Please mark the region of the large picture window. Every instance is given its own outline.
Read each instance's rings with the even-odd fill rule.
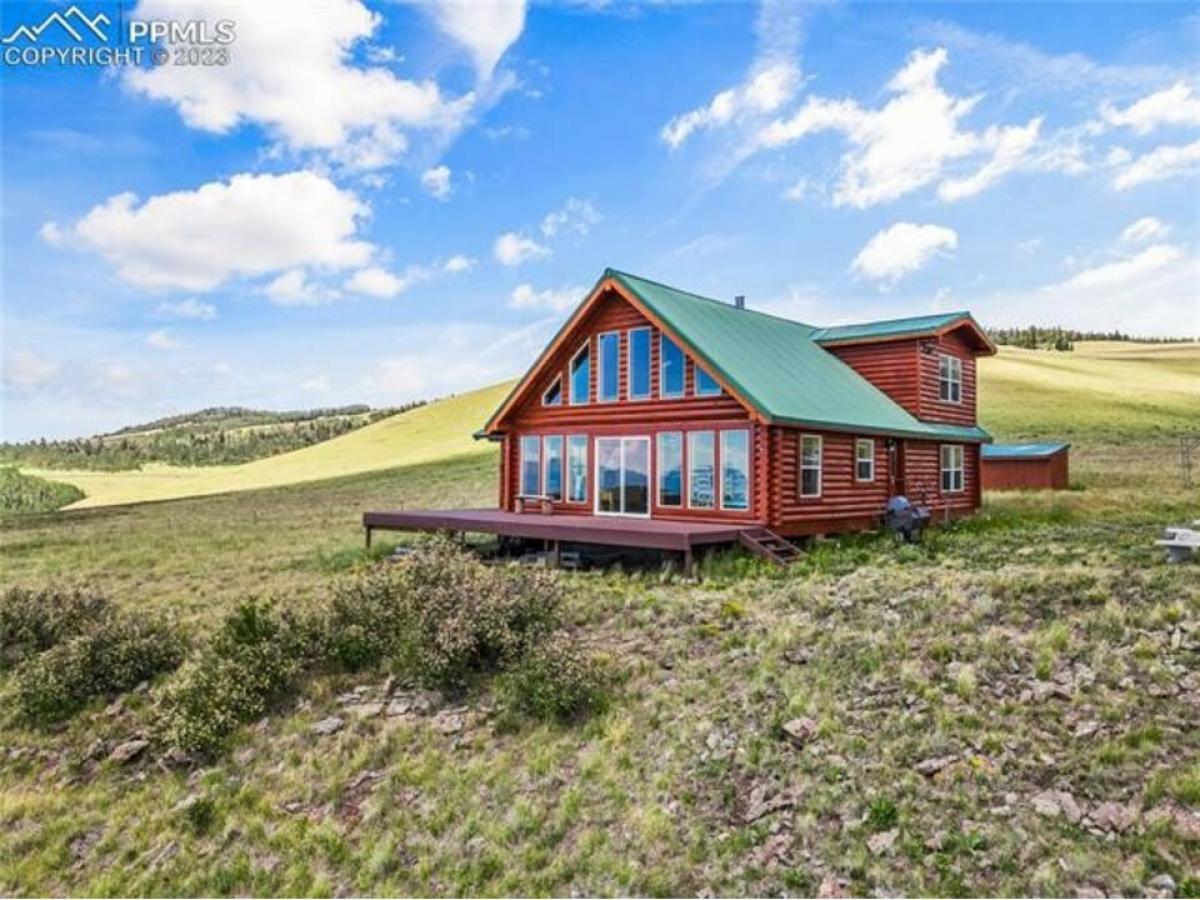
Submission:
[[[544,461],[544,495],[556,500],[562,500],[563,460],[563,438],[559,436],[546,436],[543,441]]]
[[[714,434],[711,430],[688,433],[688,505],[693,508],[710,509],[715,506],[715,449]]]
[[[619,332],[609,332],[598,335],[598,401],[603,402],[611,402],[619,399],[619,372],[620,338]]]
[[[520,443],[520,495],[529,497],[541,495],[541,439],[537,436],[521,436]]]
[[[800,443],[800,497],[820,497],[822,489],[822,438],[818,435],[802,435]]]
[[[874,481],[875,475],[875,465],[874,461],[875,451],[875,444],[873,439],[857,439],[855,443],[855,481],[866,482]]]
[[[587,501],[587,476],[588,437],[584,435],[572,435],[567,438],[567,501],[574,503],[583,503]]]
[[[749,431],[744,429],[726,430],[721,432],[721,508],[729,510],[745,510],[749,508]]]
[[[955,403],[961,403],[962,379],[962,362],[959,358],[948,355],[941,355],[939,363],[939,399],[944,402]]]
[[[651,330],[647,328],[639,328],[628,331],[629,376],[629,399],[645,399],[651,396]]]
[[[651,443],[649,437],[597,437],[596,442],[596,500],[595,507],[597,514],[614,515],[648,516],[650,512],[650,463]]]
[[[683,437],[681,432],[664,432],[657,435],[657,475],[658,505],[665,507],[681,507],[683,502],[682,468],[683,464]]]
[[[569,381],[570,395],[570,404],[575,405],[587,404],[590,400],[590,344],[584,344],[572,359],[570,365]]]
[[[951,493],[964,491],[964,449],[962,445],[942,445],[940,449],[941,465],[941,487],[943,492]]]
[[[660,397],[667,398],[683,397],[685,390],[685,357],[681,348],[665,334],[660,334]]]
[[[722,389],[720,385],[710,374],[698,365],[694,365],[695,379],[695,392],[697,396],[713,396],[722,394]]]

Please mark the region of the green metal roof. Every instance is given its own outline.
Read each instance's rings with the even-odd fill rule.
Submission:
[[[1030,443],[1026,444],[999,444],[988,446],[983,449],[983,458],[988,459],[1025,459],[1046,458],[1070,447],[1069,443]]]
[[[944,425],[920,421],[846,364],[813,340],[818,328],[692,294],[610,268],[604,274],[617,280],[674,331],[690,352],[718,374],[748,402],[773,421],[867,433],[988,442],[991,436],[981,428]]]
[[[965,310],[939,314],[837,326],[814,330],[813,341],[826,342],[857,340],[866,340],[882,337],[892,337],[910,334],[929,334],[960,319],[973,319]]]

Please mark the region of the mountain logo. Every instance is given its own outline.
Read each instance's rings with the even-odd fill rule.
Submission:
[[[37,26],[20,25],[0,41],[4,44],[12,44],[22,39],[31,43],[37,43],[45,32],[53,25],[57,25],[79,44],[84,41],[84,30],[89,31],[102,41],[108,43],[108,36],[101,26],[111,26],[111,19],[103,13],[90,17],[73,4],[64,12],[54,11]]]

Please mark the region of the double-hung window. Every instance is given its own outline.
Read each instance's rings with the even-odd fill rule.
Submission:
[[[692,508],[711,509],[715,506],[715,447],[714,432],[710,431],[688,432],[688,506]]]
[[[567,439],[567,501],[573,503],[583,503],[587,501],[588,458],[588,435],[570,435]]]
[[[685,392],[685,357],[681,348],[665,334],[660,334],[660,376],[659,397],[664,398],[673,398],[682,397]]]
[[[942,402],[955,403],[961,403],[962,391],[962,362],[959,358],[948,355],[941,355],[939,363],[939,398]]]
[[[960,492],[964,490],[964,449],[962,445],[941,445],[940,452],[941,486],[942,491],[948,493]]]
[[[570,394],[569,401],[572,406],[590,403],[590,343],[585,343],[571,360],[569,371],[569,384]]]
[[[805,435],[800,436],[800,497],[821,497],[822,485],[822,438],[818,435]]]
[[[635,328],[628,331],[628,356],[629,384],[628,395],[631,400],[645,399],[651,397],[651,328]]]
[[[620,332],[607,332],[598,335],[598,401],[603,402],[612,402],[619,399]]]
[[[679,432],[660,432],[657,437],[657,504],[662,507],[681,507],[683,502],[683,435]]]
[[[728,510],[745,510],[749,508],[749,481],[750,477],[749,452],[749,431],[744,429],[721,431],[721,508]]]
[[[525,435],[520,438],[520,495],[529,497],[541,495],[541,438],[535,435]]]
[[[871,439],[857,439],[855,443],[855,480],[861,482],[870,482],[875,480],[875,442]]]
[[[543,439],[544,471],[544,495],[554,500],[561,500],[563,493],[563,472],[562,468],[563,460],[563,436],[547,436]]]

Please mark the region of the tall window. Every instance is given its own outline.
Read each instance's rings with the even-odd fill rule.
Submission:
[[[715,451],[714,434],[711,430],[688,433],[689,488],[688,507],[710,509],[715,506]]]
[[[560,406],[562,403],[562,379],[560,375],[554,379],[543,395],[542,402],[543,406]]]
[[[571,360],[569,384],[570,390],[570,403],[574,405],[587,404],[590,400],[590,344],[586,342]]]
[[[941,491],[950,493],[964,491],[964,449],[962,445],[942,445],[940,449],[941,465]]]
[[[695,392],[697,396],[713,396],[722,394],[722,389],[720,385],[710,374],[697,364],[694,365],[695,379]]]
[[[666,398],[681,397],[685,391],[685,355],[679,346],[665,334],[660,334],[660,397]]]
[[[726,430],[721,432],[721,509],[738,510],[749,509],[749,431],[744,429]]]
[[[875,444],[873,439],[857,439],[855,443],[855,480],[862,482],[874,481],[875,475],[875,465],[874,461],[875,451]]]
[[[682,470],[683,460],[683,438],[681,432],[662,432],[657,435],[657,451],[658,505],[665,507],[681,507],[683,502]]]
[[[544,494],[554,500],[562,500],[562,488],[563,438],[559,436],[545,436],[544,441],[544,457],[545,461]]]
[[[575,503],[582,503],[587,501],[587,473],[588,437],[584,435],[572,435],[567,438],[567,501]]]
[[[651,395],[651,330],[647,328],[630,329],[628,334],[629,372],[629,399],[645,399]]]
[[[962,377],[962,362],[959,358],[948,355],[941,355],[939,363],[939,399],[944,402],[955,403],[961,403]]]
[[[537,496],[541,494],[541,468],[540,457],[541,439],[537,436],[526,435],[520,438],[520,495],[525,496]]]
[[[822,437],[815,435],[802,435],[800,453],[800,497],[820,497],[822,489]]]
[[[598,338],[598,399],[602,402],[611,402],[619,399],[619,368],[620,336],[619,332],[601,333]]]

